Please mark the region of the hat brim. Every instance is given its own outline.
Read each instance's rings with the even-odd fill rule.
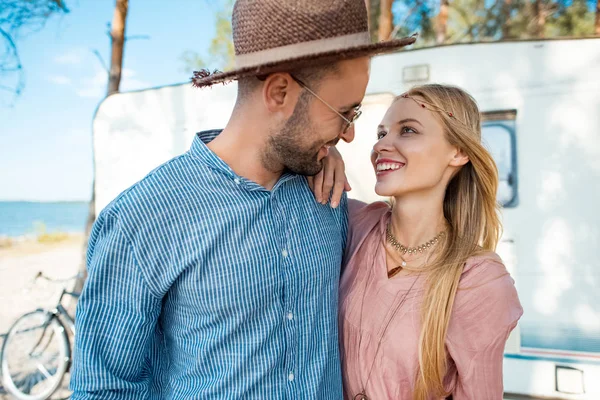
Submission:
[[[300,68],[322,65],[343,60],[379,55],[393,52],[412,44],[416,41],[416,37],[412,36],[399,39],[330,51],[286,59],[257,66],[236,69],[225,72],[217,72],[201,78],[197,77],[192,79],[194,86],[200,88],[209,87],[215,84],[224,83],[246,77],[266,75],[277,72],[288,71]]]

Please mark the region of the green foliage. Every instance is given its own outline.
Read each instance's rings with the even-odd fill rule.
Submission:
[[[548,38],[570,36],[590,36],[594,34],[595,0],[450,0],[445,43],[491,41],[507,39],[524,39],[542,37]],[[406,36],[416,31],[420,33],[416,47],[430,46],[436,44],[435,37],[441,0],[404,0],[395,2],[393,8],[396,37]],[[371,1],[372,22],[378,12],[379,1]],[[376,29],[374,24],[371,28]]]
[[[66,240],[70,237],[67,233],[63,232],[48,232],[45,223],[38,221],[34,222],[34,229],[36,233],[36,238],[37,242],[42,243],[49,244],[61,242]]]
[[[178,58],[182,64],[182,70],[185,72],[190,72],[204,68],[207,68],[207,65],[203,58],[195,51],[187,50]]]
[[[590,36],[594,34],[594,24],[596,0],[450,0],[445,43],[454,43],[536,38],[541,37]],[[419,38],[414,47],[424,47],[436,45],[436,32],[439,24],[438,17],[441,0],[396,0],[392,8],[395,27],[393,32],[395,37],[403,37],[418,32]],[[234,51],[230,18],[234,0],[220,0],[219,6],[215,14],[216,28],[207,56],[201,57],[198,53],[190,51],[184,53],[181,59],[187,71],[203,68],[214,69],[233,69]],[[370,28],[372,40],[377,42],[381,7],[381,0],[369,0]]]
[[[559,5],[556,13],[552,15],[547,24],[546,32],[550,37],[569,36],[588,36],[593,34],[594,30],[594,14],[589,8],[585,0],[573,0],[571,5],[568,6],[564,4]]]
[[[69,239],[69,235],[67,233],[61,232],[55,232],[51,233],[47,233],[40,235],[36,238],[39,243],[50,244],[57,243],[65,241]]]
[[[209,49],[209,53],[211,57],[211,61],[216,63],[226,70],[234,68],[234,49],[232,37],[231,15],[232,9],[232,0],[227,0],[228,3],[225,9],[217,13],[216,20],[216,32],[213,38]]]
[[[194,51],[185,51],[180,58],[183,64],[183,69],[188,72],[205,68],[208,69],[216,69],[225,70],[232,69],[234,65],[234,48],[232,36],[231,17],[233,6],[233,0],[219,0],[219,8],[215,16],[215,32],[209,48],[208,55],[203,57]]]
[[[13,242],[12,238],[5,236],[0,236],[0,249],[2,249],[9,248],[13,246]]]

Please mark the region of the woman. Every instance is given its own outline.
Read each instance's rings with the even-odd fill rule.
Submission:
[[[378,140],[373,149],[372,162],[377,176],[376,193],[392,198],[391,206],[382,202],[367,205],[350,200],[350,231],[340,289],[340,339],[345,394],[347,399],[396,400],[442,399],[450,396],[455,400],[471,399],[476,400],[503,399],[502,360],[506,340],[522,314],[514,283],[501,260],[494,252],[501,230],[496,199],[498,182],[496,166],[489,152],[482,146],[480,114],[474,99],[461,89],[440,85],[425,85],[414,88],[394,101],[378,129]]]

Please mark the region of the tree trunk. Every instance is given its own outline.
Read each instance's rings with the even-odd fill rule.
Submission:
[[[438,21],[436,40],[436,44],[441,44],[446,41],[447,33],[447,27],[449,7],[449,0],[440,0],[440,10],[438,16]]]
[[[368,0],[369,4],[369,29],[371,36],[373,42],[378,41],[379,33],[379,18],[381,10],[380,7],[380,0]]]
[[[510,36],[510,22],[511,4],[511,0],[504,0],[501,13],[502,13],[502,19],[501,21],[502,25],[501,30],[502,28],[502,38],[507,40]]]
[[[597,0],[596,8],[595,25],[595,35],[600,36],[600,0]]]
[[[539,38],[544,37],[544,31],[546,16],[543,7],[542,0],[535,0],[534,5],[534,27],[533,32],[534,30],[534,36]]]
[[[126,20],[128,9],[128,0],[116,0],[114,16],[110,34],[111,38],[111,63],[108,83],[107,96],[119,91],[123,61]],[[87,277],[87,265],[86,260],[88,243],[92,227],[96,218],[95,209],[95,177],[92,186],[92,194],[89,206],[88,217],[86,223],[84,241],[78,279],[75,283],[73,291],[79,292],[83,289],[84,283]],[[95,156],[93,154],[93,171],[95,176]]]
[[[119,87],[121,79],[125,37],[125,32],[126,20],[128,9],[128,0],[116,0],[116,3],[113,20],[110,33],[112,45],[111,54],[111,63],[107,95],[110,95],[119,91]]]
[[[393,0],[381,0],[380,5],[380,11],[381,9],[379,20],[379,32],[378,37],[379,41],[384,41],[389,39],[393,29],[392,6]]]

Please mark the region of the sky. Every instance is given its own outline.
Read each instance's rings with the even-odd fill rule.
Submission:
[[[12,102],[4,93],[0,107],[0,201],[88,201],[91,196],[93,174],[91,133],[92,119],[96,109],[106,94],[107,74],[93,51],[98,50],[107,64],[110,59],[110,39],[107,33],[107,26],[112,20],[115,0],[65,0],[70,13],[51,18],[43,29],[16,40],[25,74],[26,85],[22,94]],[[206,54],[215,30],[214,17],[217,7],[212,0],[130,0],[126,35],[148,35],[148,39],[132,40],[126,43],[121,91],[133,90],[185,82],[189,80],[190,73],[185,71],[180,57],[185,51],[192,50],[202,55]]]

